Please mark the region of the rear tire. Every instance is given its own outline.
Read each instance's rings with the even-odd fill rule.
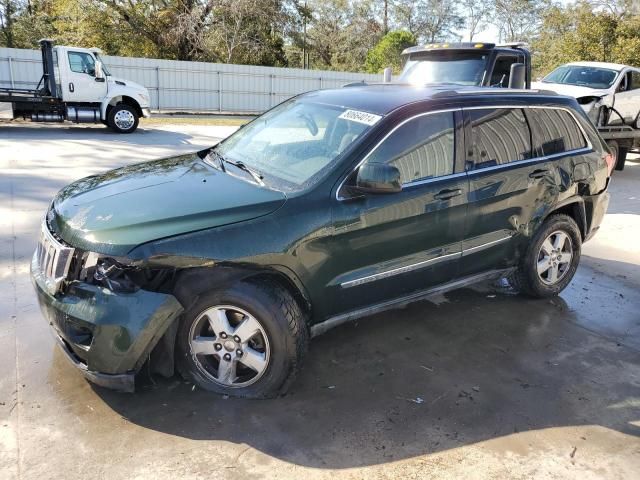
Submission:
[[[297,373],[307,348],[308,332],[305,316],[291,293],[278,285],[269,281],[253,282],[249,280],[202,295],[195,304],[183,314],[177,335],[176,352],[177,367],[182,376],[205,390],[237,397],[252,398],[269,398],[285,393]]]
[[[558,295],[571,281],[579,264],[582,240],[578,226],[572,218],[563,214],[552,214],[542,225],[533,237],[522,260],[512,278],[513,286],[522,293],[533,298],[546,298]]]
[[[621,171],[624,170],[628,151],[628,148],[619,147],[618,152],[618,156],[616,161],[615,170]]]
[[[108,113],[107,123],[110,128],[116,132],[125,134],[134,132],[137,128],[139,123],[139,117],[134,108],[126,104],[121,103],[111,108]]]

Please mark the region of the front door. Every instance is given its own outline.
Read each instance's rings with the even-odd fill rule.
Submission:
[[[382,142],[367,155],[365,162],[388,163],[399,168],[403,187],[401,192],[388,194],[348,194],[348,185],[355,180],[355,174],[348,178],[346,185],[338,191],[338,198],[334,198],[332,211],[335,234],[332,249],[332,271],[328,287],[328,314],[356,310],[408,295],[449,281],[456,278],[466,212],[467,184],[466,173],[455,170],[458,133],[461,120],[460,112],[446,111],[419,115],[395,127]]]
[[[67,50],[65,60],[67,64],[66,74],[62,86],[65,101],[70,102],[90,102],[92,103],[101,102],[107,91],[107,83],[104,78],[98,79],[95,76],[95,60],[92,54],[87,52]]]
[[[634,122],[636,122],[640,111],[640,71],[628,70],[622,77],[615,93],[614,108],[623,117],[626,124],[636,126]],[[612,112],[610,116],[612,123],[620,123],[618,116]]]

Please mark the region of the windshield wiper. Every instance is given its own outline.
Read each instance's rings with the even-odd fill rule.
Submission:
[[[224,163],[225,159],[224,158],[220,153],[215,150],[211,150],[207,156],[211,156],[211,155],[215,156],[218,161],[217,167],[223,172],[226,172],[226,167],[225,169]]]
[[[228,163],[248,173],[253,177],[256,182],[262,186],[264,186],[263,177],[259,172],[249,167],[243,162],[239,160],[235,161],[232,161],[223,157],[219,154],[218,154],[223,161]]]

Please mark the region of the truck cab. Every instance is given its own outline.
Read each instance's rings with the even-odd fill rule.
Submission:
[[[101,52],[98,48],[89,49],[66,46],[54,46],[54,59],[57,59],[56,78],[59,78],[59,91],[63,101],[67,103],[94,104],[99,104],[101,120],[108,121],[109,110],[119,104],[123,103],[132,107],[138,116],[150,116],[149,107],[149,91],[144,87],[134,82],[112,76],[101,57]]]
[[[402,55],[405,60],[405,65],[400,77],[400,82],[415,84],[456,84],[468,86],[497,87],[509,87],[511,78],[511,68],[513,64],[524,65],[525,72],[523,88],[531,88],[531,56],[524,43],[514,43],[497,45],[492,43],[462,42],[464,43],[442,43],[411,47],[404,50]]]

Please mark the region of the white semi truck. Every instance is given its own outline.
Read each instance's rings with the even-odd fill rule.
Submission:
[[[0,88],[0,102],[12,103],[13,118],[22,118],[37,122],[59,122],[68,121],[78,123],[102,123],[119,133],[131,133],[137,129],[140,117],[150,117],[149,91],[144,87],[131,81],[112,76],[102,62],[99,49],[89,49],[66,46],[54,46],[53,41],[45,39],[39,42],[42,54],[43,75],[36,89]]]

